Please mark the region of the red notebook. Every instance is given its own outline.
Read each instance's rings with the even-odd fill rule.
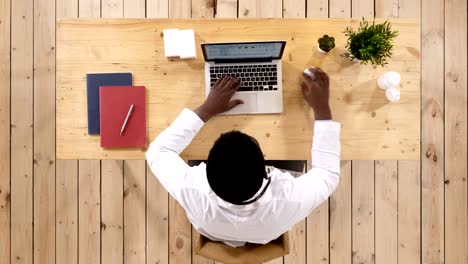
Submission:
[[[106,148],[131,147],[146,147],[147,143],[146,136],[146,114],[145,91],[145,87],[141,86],[100,86],[100,117],[101,139],[101,147]],[[120,133],[128,112],[133,103],[134,107],[121,136]]]

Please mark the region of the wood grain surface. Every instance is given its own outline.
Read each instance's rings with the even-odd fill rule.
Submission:
[[[416,161],[399,161],[398,164],[398,245],[398,263],[404,264],[421,263],[421,187],[420,164]]]
[[[57,30],[57,154],[59,159],[144,159],[144,149],[101,149],[99,137],[87,135],[85,75],[89,72],[133,72],[135,85],[145,85],[147,89],[147,119],[149,140],[151,140],[171,123],[184,107],[194,108],[204,101],[204,65],[200,48],[197,48],[198,59],[194,60],[170,60],[164,57],[162,28],[193,28],[196,32],[197,43],[221,41],[238,41],[241,33],[244,40],[284,39],[288,41],[283,57],[284,113],[276,115],[241,115],[215,118],[206,125],[182,155],[188,159],[204,159],[217,135],[224,131],[239,129],[259,139],[267,159],[298,160],[310,158],[309,148],[313,125],[313,114],[303,99],[298,87],[303,69],[311,65],[321,67],[331,75],[331,102],[334,119],[342,123],[342,159],[419,159],[419,78],[419,26],[413,20],[393,20],[394,28],[400,31],[393,57],[386,68],[360,65],[340,57],[344,50],[345,37],[340,33],[347,25],[357,26],[359,20],[307,20],[293,19],[243,20],[242,24],[235,20],[186,20],[138,20],[87,19],[83,20],[60,20]],[[402,73],[402,99],[398,103],[390,104],[375,83],[379,75],[391,69]],[[316,53],[315,41],[323,32],[336,36],[337,47],[327,56]],[[230,34],[218,34],[221,28]]]
[[[124,216],[123,220],[124,224],[124,263],[131,263],[135,264],[140,263],[145,263],[146,257],[146,209],[145,205],[146,195],[146,170],[145,161],[141,160],[131,160],[129,161],[124,161],[124,181],[123,204]]]
[[[78,161],[74,160],[62,160],[57,162],[56,171],[56,220],[55,224],[56,228],[56,263],[61,263],[78,264]],[[105,259],[107,255],[102,258]]]
[[[381,264],[390,263],[398,263],[398,178],[398,165],[397,161],[375,161],[375,191],[375,203],[374,207],[375,213],[375,262]],[[410,232],[417,232],[415,230]]]
[[[375,207],[374,174],[374,161],[360,161],[352,163],[352,263],[375,263]]]
[[[133,229],[142,222],[141,212],[136,221],[128,220],[129,212],[123,201],[123,167],[123,161],[56,160],[56,171],[48,163],[55,140],[51,130],[54,126],[55,111],[51,112],[56,91],[50,90],[55,65],[53,45],[55,37],[53,19],[85,17],[122,18],[146,17],[151,18],[199,18],[203,17],[230,18],[302,17],[315,18],[339,17],[360,19],[362,13],[381,18],[421,18],[421,107],[416,111],[421,113],[421,160],[398,161],[397,197],[398,221],[396,231],[394,211],[389,212],[392,217],[385,217],[382,206],[394,205],[381,190],[390,190],[395,198],[395,182],[381,177],[390,161],[375,161],[375,167],[364,161],[342,161],[340,185],[329,200],[329,221],[316,221],[318,214],[325,219],[323,210],[308,218],[305,225],[295,227],[296,245],[306,245],[306,252],[297,251],[287,261],[295,260],[316,263],[352,264],[352,255],[366,263],[395,263],[395,253],[399,264],[436,263],[467,263],[467,210],[466,127],[467,77],[466,54],[466,1],[460,0],[283,0],[135,0],[2,0],[0,4],[0,263],[109,263],[123,263],[123,246],[130,250],[137,249],[138,260],[142,259],[142,237],[140,229]],[[216,262],[191,255],[191,226],[182,211],[146,167],[146,264],[188,263],[212,264]],[[108,226],[123,223],[123,211],[127,212],[127,227],[138,232],[124,237],[124,229],[114,230]],[[324,244],[327,223],[329,227],[329,261],[319,257],[326,254]],[[142,195],[142,188],[126,199],[138,200],[139,211],[144,203],[135,194]],[[360,203],[361,199],[374,193],[375,201]],[[51,221],[47,209],[55,207],[55,222]],[[375,212],[374,219],[361,213],[373,208]],[[51,186],[55,177],[55,206]],[[162,83],[157,75],[152,85]],[[143,171],[139,169],[137,175],[140,183]],[[55,249],[51,234],[55,227]],[[388,253],[383,242],[392,245]],[[270,263],[284,263],[282,257]],[[108,229],[99,228],[101,219]],[[398,239],[398,248],[395,252],[395,234]],[[178,111],[174,111],[173,116],[166,118],[171,122]],[[316,32],[311,41],[317,36],[325,32]],[[381,117],[381,112],[377,111],[376,119]],[[385,231],[386,224],[392,231]],[[117,66],[108,70],[121,69]]]
[[[445,75],[445,178],[444,182],[445,186],[445,260],[445,264],[460,263],[468,263],[468,187],[467,183],[468,171],[467,127],[468,115],[467,98],[468,94],[467,73],[467,0],[446,0],[445,5]]]
[[[11,74],[11,56],[10,52],[11,46],[11,1],[1,1],[0,4],[0,29],[0,58],[0,88],[0,114],[0,146],[0,175],[4,175],[0,179],[0,236],[4,239],[0,239],[0,258],[10,264],[10,225],[11,214],[10,205],[10,167],[11,161],[10,142],[10,122],[11,118],[10,114],[11,108],[10,96],[11,84],[10,78]]]
[[[56,163],[56,211],[56,219],[55,223],[56,229],[56,263],[61,263],[78,264],[78,215],[78,195],[79,191],[78,180],[78,160],[57,160]],[[57,1],[56,10],[56,18],[74,18],[78,17],[78,0],[69,0],[65,1]],[[103,256],[104,259],[108,256]]]
[[[421,52],[423,59],[421,67],[421,84],[422,88],[421,97],[421,134],[422,138],[421,153],[421,263],[444,263],[445,257],[445,223],[444,208],[445,204],[444,195],[444,162],[445,158],[444,135],[444,118],[445,114],[444,95],[444,7],[444,0],[427,0],[421,9],[421,36],[424,40],[422,43]]]
[[[54,116],[55,112],[55,24],[56,20],[55,7],[55,1],[45,0],[36,0],[34,3],[34,45],[33,82],[34,100],[33,104],[34,110],[34,132],[33,159],[34,169],[33,227],[34,233],[34,259],[33,263],[55,263],[55,214],[56,210],[55,205],[56,170],[55,163],[55,120]]]
[[[352,185],[351,187],[352,179],[352,161],[341,161],[340,168],[341,166],[340,182],[336,190],[330,198],[329,201],[330,206],[329,211],[329,239],[330,247],[329,251],[330,255],[329,264],[348,264],[352,263]]]
[[[78,172],[78,231],[79,229],[78,238],[78,264],[98,264],[101,260],[101,235],[100,228],[101,230],[100,193],[101,165],[99,160],[92,161],[85,160],[79,161]]]
[[[11,139],[10,154],[11,159],[10,182],[10,193],[7,200],[11,199],[10,208],[10,234],[11,242],[10,247],[11,263],[19,263],[32,264],[34,260],[33,251],[33,231],[33,200],[34,196],[33,189],[34,184],[33,147],[33,130],[34,124],[33,109],[34,94],[33,87],[33,36],[33,14],[32,1],[28,0],[11,1],[11,93],[10,131]]]
[[[124,253],[123,249],[124,241],[124,203],[123,162],[118,160],[106,160],[101,162],[101,246],[101,263],[122,263],[124,258]]]

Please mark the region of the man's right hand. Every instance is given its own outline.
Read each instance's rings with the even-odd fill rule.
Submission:
[[[319,68],[309,68],[304,71],[303,75],[304,79],[301,84],[304,98],[313,109],[315,114],[315,120],[331,120],[332,118],[331,110],[329,104],[329,77],[324,71]]]

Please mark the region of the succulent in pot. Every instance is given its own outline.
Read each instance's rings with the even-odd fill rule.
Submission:
[[[391,24],[388,20],[380,24],[375,24],[374,20],[371,24],[363,18],[357,30],[347,27],[344,32],[346,37],[348,37],[346,45],[347,53],[343,54],[343,56],[352,60],[359,60],[361,64],[368,64],[384,66],[388,63],[386,59],[391,58],[393,46],[393,41],[398,34],[398,31],[391,29]]]
[[[327,35],[323,35],[322,37],[318,39],[318,44],[317,48],[319,52],[323,53],[327,53],[335,47],[335,41],[334,37],[331,37]]]

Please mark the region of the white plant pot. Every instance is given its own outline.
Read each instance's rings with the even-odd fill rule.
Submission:
[[[319,47],[319,44],[317,44],[317,49],[320,53],[324,54],[329,53],[323,50]]]
[[[397,88],[393,87],[388,89],[385,92],[385,94],[387,98],[390,102],[395,102],[400,100],[400,92]]]
[[[380,76],[378,80],[378,87],[385,90],[393,87],[397,87],[401,80],[401,77],[399,73],[398,72],[390,71]]]

